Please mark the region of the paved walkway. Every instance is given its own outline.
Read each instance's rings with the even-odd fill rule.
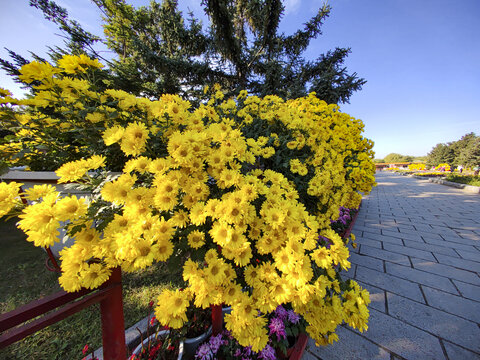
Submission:
[[[303,360],[363,359],[430,359],[467,360],[480,359],[480,195],[466,193],[461,190],[408,177],[382,172],[377,174],[377,187],[364,199],[354,230],[359,245],[351,257],[352,267],[347,274],[369,290],[371,295],[369,330],[361,335],[347,327],[339,327],[338,334],[341,341],[327,347],[317,348],[310,339]]]

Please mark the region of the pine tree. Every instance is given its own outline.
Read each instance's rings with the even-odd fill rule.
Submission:
[[[321,35],[322,24],[330,14],[331,8],[325,4],[303,27],[290,36],[279,32],[279,24],[285,9],[281,0],[203,0],[202,5],[209,21],[207,30],[191,13],[185,18],[178,8],[178,0],[164,0],[160,3],[152,0],[149,6],[136,8],[122,0],[93,0],[103,14],[106,44],[118,57],[109,65],[112,75],[109,85],[132,93],[156,98],[165,93],[177,93],[188,99],[201,98],[203,86],[218,82],[229,94],[235,94],[243,89],[260,96],[274,94],[286,99],[305,95],[313,91],[322,99],[330,103],[347,103],[354,92],[360,90],[366,82],[355,73],[349,73],[343,63],[351,50],[347,48],[337,48],[319,56],[314,60],[308,60],[303,56],[311,41]],[[82,51],[95,56],[93,45],[100,39],[83,30],[79,24],[68,19],[68,13],[50,0],[31,0],[31,5],[37,7],[63,30],[68,39],[67,50],[78,52]],[[0,66],[14,74],[15,65],[4,62]],[[59,49],[51,50],[57,56],[63,52]]]
[[[427,154],[427,158],[426,165],[430,167],[434,166],[438,166],[439,164],[446,163],[453,167],[453,163],[454,165],[455,154],[452,148],[447,144],[439,143]]]

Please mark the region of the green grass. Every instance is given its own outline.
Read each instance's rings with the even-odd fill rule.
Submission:
[[[47,270],[45,266],[46,253],[25,240],[25,235],[15,227],[16,218],[6,222],[0,221],[0,245],[1,249],[0,258],[0,313],[6,312],[46,295],[54,293],[61,290],[57,280],[58,275]],[[101,336],[101,327],[99,305],[96,304],[60,322],[46,328],[0,351],[0,359],[10,360],[47,359],[81,359],[83,346],[88,343],[91,349],[96,349],[102,345]],[[181,270],[175,274],[168,272],[165,265],[160,263],[145,270],[127,274],[123,274],[123,291],[125,327],[130,327],[149,313],[148,303],[156,298],[162,288],[169,284],[179,284],[181,280]]]
[[[451,174],[446,177],[447,182],[448,181],[465,184],[469,185],[480,186],[480,176],[468,175]]]

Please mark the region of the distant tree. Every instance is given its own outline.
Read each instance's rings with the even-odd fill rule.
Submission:
[[[427,156],[427,166],[435,166],[441,163],[447,163],[452,167],[460,165],[468,167],[480,165],[480,137],[475,135],[476,134],[472,132],[466,134],[459,140],[447,143],[437,144]]]
[[[384,163],[384,159],[374,159],[374,161],[373,159],[374,163]]]
[[[472,132],[465,135],[459,140],[451,144],[451,146],[455,154],[455,165],[462,165],[467,167],[471,167],[476,165],[480,165],[480,137],[475,135],[476,134]]]
[[[67,49],[50,49],[54,58],[66,52],[84,52],[95,57],[101,57],[92,46],[99,41],[104,41],[117,56],[110,65],[112,75],[109,85],[133,93],[157,98],[163,93],[177,93],[188,99],[201,97],[203,86],[217,82],[228,92],[234,94],[243,89],[260,96],[272,94],[286,99],[305,95],[315,90],[318,97],[329,103],[347,103],[354,92],[360,90],[366,82],[355,73],[349,73],[344,65],[345,60],[350,52],[350,48],[337,48],[317,56],[316,60],[308,61],[303,55],[308,48],[311,40],[321,35],[321,26],[330,13],[331,8],[325,4],[302,28],[290,35],[279,32],[279,24],[285,9],[281,0],[203,0],[202,5],[209,18],[208,32],[204,31],[201,23],[190,13],[186,19],[179,10],[177,0],[151,1],[150,6],[135,8],[124,0],[93,0],[102,12],[106,39],[100,39],[83,30],[79,24],[68,19],[67,11],[49,0],[30,0],[31,5],[40,9],[46,18],[56,23],[66,36]],[[19,56],[13,63],[3,60],[0,66],[13,75],[18,75],[18,67],[27,60]]]
[[[446,163],[452,166],[454,162],[455,158],[455,154],[453,149],[447,144],[439,143],[427,154],[427,159],[426,164],[428,167],[435,166],[442,163]]]
[[[386,155],[384,159],[385,162],[388,163],[406,162],[410,162],[413,161],[413,157],[412,156],[397,154],[399,153],[391,153],[387,155]]]
[[[457,167],[459,165],[468,166],[472,166],[480,164],[480,137],[475,135],[476,134],[472,132],[462,136],[461,139],[451,143],[450,146],[455,154],[455,158],[454,163]]]

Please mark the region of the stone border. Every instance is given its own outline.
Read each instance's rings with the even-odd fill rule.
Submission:
[[[145,336],[147,332],[148,326],[150,320],[154,315],[153,311],[150,315],[144,318],[136,323],[125,331],[126,346],[131,352],[139,343],[140,345],[141,337],[139,333],[139,329],[142,333],[142,336]],[[99,360],[103,360],[103,346],[94,351],[94,356]],[[92,358],[90,354],[84,360],[91,360]]]
[[[471,193],[480,194],[480,187],[478,186],[469,185],[460,183],[453,182],[441,179],[442,178],[433,178],[423,177],[412,175],[412,177],[419,179],[427,180],[430,182],[448,186],[457,188],[465,191]]]

